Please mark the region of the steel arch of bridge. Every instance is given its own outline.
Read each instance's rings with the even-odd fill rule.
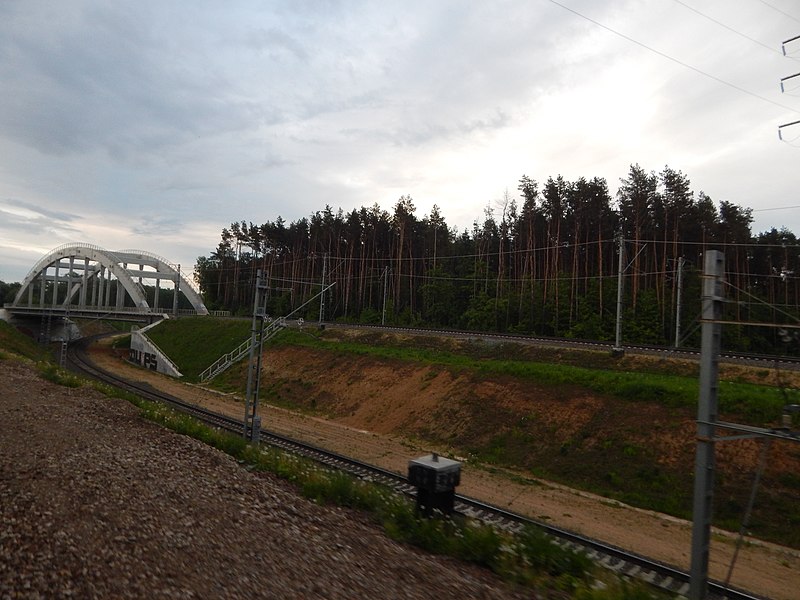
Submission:
[[[10,309],[66,310],[150,314],[170,312],[157,307],[161,280],[171,281],[175,290],[172,311],[177,312],[178,292],[183,292],[197,315],[209,315],[198,293],[187,279],[180,273],[180,267],[155,254],[140,250],[110,251],[95,245],[83,243],[69,243],[52,250],[35,264],[23,281]],[[141,280],[155,280],[154,306],[149,305]],[[111,304],[111,280],[116,280],[116,297]],[[125,306],[125,293],[134,303],[134,308]],[[48,300],[48,283],[51,290]],[[38,287],[38,298],[34,298]]]

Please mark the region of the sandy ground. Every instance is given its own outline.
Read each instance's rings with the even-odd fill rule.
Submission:
[[[688,569],[691,543],[691,523],[665,515],[637,509],[587,493],[531,478],[519,473],[490,471],[465,463],[462,468],[461,493],[600,540],[684,569]],[[409,460],[436,449],[396,436],[376,433],[262,404],[260,411],[263,427],[394,471],[405,473]],[[748,538],[740,551],[731,581],[733,585],[778,600],[795,600],[800,584],[800,551]],[[239,417],[243,412],[242,402],[238,398],[180,382],[159,374],[134,367],[105,350],[92,352],[92,359],[100,366],[130,378],[146,381],[158,389],[219,412]],[[711,578],[725,580],[735,547],[736,535],[715,530],[710,559]]]

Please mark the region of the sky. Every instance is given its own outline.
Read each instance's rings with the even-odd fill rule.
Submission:
[[[113,250],[142,249],[165,257],[186,271],[216,248],[222,228],[235,221],[294,221],[326,208],[349,210],[377,204],[390,212],[401,195],[411,195],[420,219],[436,204],[450,227],[468,228],[490,208],[497,209],[506,193],[516,198],[522,174],[544,183],[548,177],[605,177],[613,194],[633,163],[656,173],[667,165],[689,177],[694,192],[753,209],[753,233],[786,226],[800,236],[800,125],[777,128],[800,119],[800,78],[779,81],[800,72],[800,41],[781,43],[800,34],[800,6],[794,0],[563,0],[241,1],[165,0],[126,2],[95,0],[1,0],[0,19],[0,281],[21,281],[35,262],[59,245],[81,241]]]

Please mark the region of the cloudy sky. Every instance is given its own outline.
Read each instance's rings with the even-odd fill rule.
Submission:
[[[377,203],[389,211],[402,194],[412,195],[420,218],[436,203],[449,224],[466,228],[507,191],[516,196],[519,177],[606,177],[613,195],[632,162],[657,172],[667,165],[688,175],[696,192],[754,209],[754,232],[785,226],[800,236],[800,125],[784,128],[781,142],[777,126],[800,119],[800,76],[779,88],[780,79],[800,72],[800,40],[787,45],[784,57],[780,43],[800,34],[800,6],[794,0],[584,0],[266,1],[138,0],[134,2],[1,0],[0,11],[0,281],[19,281],[40,256],[65,242],[89,242],[111,249],[144,249],[186,266],[215,249],[221,229],[234,221],[296,220],[328,205],[346,210]]]

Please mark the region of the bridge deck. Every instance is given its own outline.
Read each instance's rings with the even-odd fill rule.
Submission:
[[[48,306],[16,306],[7,302],[3,307],[11,314],[17,316],[46,316],[78,318],[84,318],[144,322],[148,322],[169,317],[168,313],[153,312],[148,309],[144,309],[133,307],[114,308],[104,307],[91,307],[79,308],[72,305],[68,308],[61,306],[56,307]]]

